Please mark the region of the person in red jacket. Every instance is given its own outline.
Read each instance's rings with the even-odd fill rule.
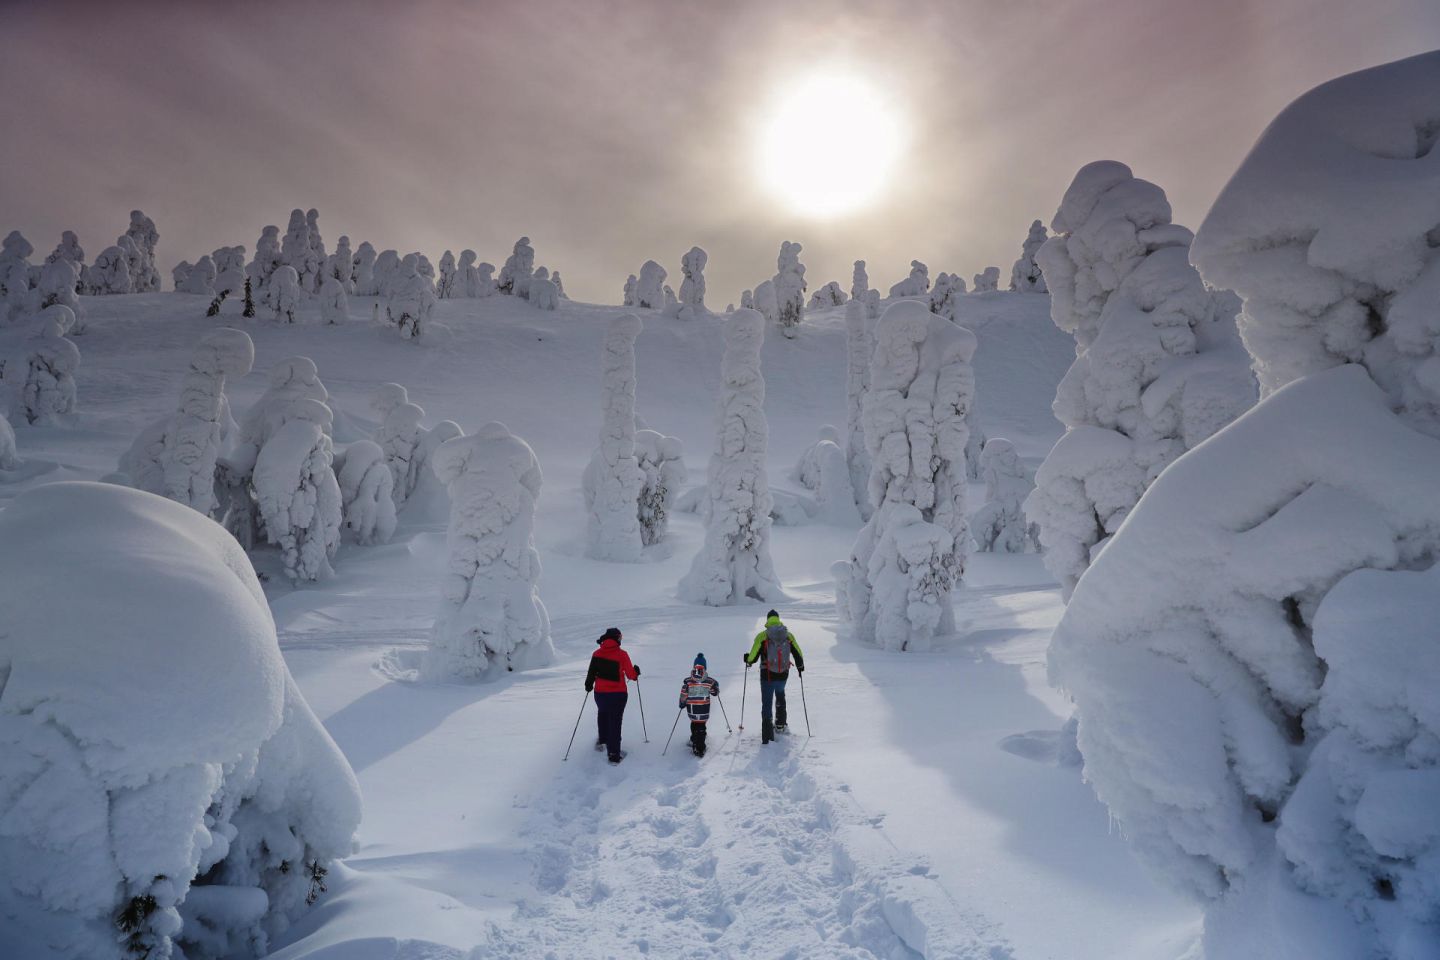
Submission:
[[[622,631],[612,626],[597,641],[599,648],[592,656],[585,681],[585,691],[593,691],[597,709],[598,734],[595,749],[606,748],[610,764],[620,764],[624,754],[621,748],[621,738],[623,715],[628,698],[626,680],[638,680],[640,673],[638,666],[633,665],[626,651],[621,648]]]

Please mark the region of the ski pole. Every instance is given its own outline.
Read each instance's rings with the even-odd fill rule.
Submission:
[[[578,732],[578,726],[583,714],[584,708],[589,698],[589,691],[586,691],[582,699],[582,703],[572,735],[571,739],[564,757],[563,756],[562,761],[568,761],[568,756],[573,746],[573,742],[575,737]]]
[[[642,733],[644,736],[644,742],[649,744],[648,735],[648,731],[646,730],[643,706],[643,696],[638,676],[636,677],[635,683],[642,721]]]
[[[723,704],[723,700],[717,695],[716,699],[720,704],[722,711],[722,716],[724,716],[727,727],[727,733],[732,731],[728,720],[728,716]]]
[[[744,709],[746,690],[748,686],[748,675],[751,664],[747,660],[742,689],[742,707],[738,729],[743,732],[744,728],[743,720],[744,716]]]
[[[799,672],[800,683],[802,692],[802,708],[804,712],[807,728],[807,737],[814,736],[811,732],[810,723],[808,717],[808,705],[806,705],[803,676],[803,670]]]
[[[673,737],[675,730],[678,726],[678,720],[680,719],[680,715],[685,711],[683,705],[677,713],[674,724],[672,724],[672,730],[666,742],[664,749],[662,749],[662,756],[664,756]]]

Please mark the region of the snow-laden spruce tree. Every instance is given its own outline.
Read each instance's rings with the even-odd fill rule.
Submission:
[[[370,242],[362,241],[356,250],[351,269],[351,277],[355,294],[361,296],[376,296],[380,294],[375,274],[378,253]]]
[[[413,253],[407,255],[400,261],[393,274],[382,278],[382,285],[386,291],[386,311],[389,322],[407,339],[420,339],[428,325],[436,300],[434,289],[430,281],[419,273],[419,256]]]
[[[495,270],[494,265],[487,262],[481,262],[475,265],[473,277],[474,297],[479,298],[486,298],[498,293],[497,283],[493,275]]]
[[[535,252],[528,237],[521,237],[514,246],[512,252],[503,265],[497,281],[497,292],[504,294],[524,297],[528,297],[528,283],[533,275]]]
[[[817,441],[804,448],[789,477],[811,491],[818,489],[820,478],[819,462],[817,458],[817,449],[820,443],[828,441],[838,445],[841,441],[840,431],[832,425],[826,424],[821,426],[817,432]]]
[[[668,272],[654,260],[647,260],[642,266],[635,289],[635,305],[642,308],[655,309],[662,309],[664,305],[664,283]]]
[[[182,288],[191,271],[195,266],[187,260],[182,260],[172,268],[172,274],[173,288],[175,292],[182,292]]]
[[[219,314],[221,305],[227,298],[244,293],[245,281],[245,251],[243,246],[217,248],[211,256],[217,271],[213,285],[214,295],[210,306],[207,310],[207,316],[215,316]]]
[[[130,235],[121,235],[117,240],[117,246],[122,250],[129,277],[130,292],[135,293],[148,292],[140,286],[147,282],[150,266],[146,263],[144,252]]]
[[[756,286],[752,295],[753,309],[760,313],[768,324],[777,324],[779,316],[779,306],[774,281],[767,279]]]
[[[82,275],[85,267],[85,252],[79,241],[77,236],[73,231],[65,230],[62,234],[62,238],[53,251],[46,258],[46,263],[64,259],[74,265],[78,273]]]
[[[460,295],[457,291],[457,282],[458,268],[453,252],[448,249],[443,252],[439,262],[438,279],[436,286],[437,299],[450,299]]]
[[[986,487],[984,504],[970,517],[970,527],[978,549],[985,552],[1014,553],[1039,551],[1038,530],[1028,522],[1022,506],[1033,487],[1033,482],[1012,442],[1002,438],[993,438],[986,441],[980,454],[980,476]]]
[[[153,220],[137,209],[130,212],[130,224],[125,235],[133,242],[140,256],[138,264],[132,262],[132,293],[159,292],[161,288],[161,279],[156,263],[156,251],[159,235]]]
[[[318,224],[318,209],[312,208],[306,212],[306,223],[310,254],[306,261],[307,272],[301,276],[302,289],[309,293],[316,292],[323,277],[326,264],[329,258]]]
[[[382,450],[393,478],[392,492],[397,510],[403,506],[418,482],[423,466],[416,454],[425,433],[422,423],[426,411],[416,403],[403,400],[384,410],[382,422],[373,439]],[[378,410],[395,398],[388,388],[400,386],[386,383],[374,400]]]
[[[957,320],[958,298],[966,292],[965,281],[957,275],[942,271],[937,277],[929,293],[929,303],[930,311],[953,322]]]
[[[891,286],[888,294],[889,298],[919,297],[924,296],[929,289],[930,285],[927,265],[917,260],[912,260],[910,273],[907,278]]]
[[[973,276],[973,292],[977,293],[994,292],[998,290],[1000,275],[1000,269],[995,266],[988,266],[980,273]]]
[[[85,270],[82,281],[85,291],[88,295],[101,295],[126,294],[130,292],[130,274],[124,251],[118,245],[105,248]],[[0,283],[3,283],[3,272],[0,272]]]
[[[319,304],[322,321],[328,324],[343,324],[349,321],[348,298],[341,281],[331,275],[322,280],[318,293]]]
[[[388,297],[392,291],[396,279],[402,269],[402,259],[395,249],[386,249],[379,254],[372,269],[373,285],[377,295],[383,297]],[[418,257],[414,263],[418,274]]]
[[[612,320],[603,339],[601,360],[602,418],[599,442],[582,476],[582,488],[587,510],[586,555],[594,559],[627,562],[640,561],[643,544],[638,509],[646,476],[637,462],[635,438],[635,403],[636,381],[635,341],[642,329],[642,321],[633,314],[624,314]]]
[[[332,277],[338,281],[347,295],[356,294],[353,275],[355,256],[352,252],[349,237],[343,234],[338,239],[335,251],[325,260],[321,280],[322,285],[325,278]]]
[[[303,286],[306,280],[318,272],[318,263],[315,262],[308,223],[305,212],[297,208],[291,212],[286,232],[281,242],[282,263],[294,269],[300,289],[305,290],[314,289]]]
[[[286,264],[278,267],[271,275],[266,285],[262,299],[263,305],[272,310],[276,320],[282,320],[287,323],[295,323],[297,313],[303,297],[297,272],[292,266]]]
[[[352,533],[356,542],[362,545],[388,542],[394,532],[396,524],[396,509],[393,497],[393,476],[380,445],[370,440],[357,440],[347,447],[337,473],[342,502],[343,527]]]
[[[668,531],[668,518],[681,489],[688,479],[688,473],[683,460],[683,444],[678,438],[670,437],[650,429],[636,429],[635,434],[636,462],[644,476],[637,504],[642,546],[650,546],[663,542]]]
[[[402,405],[409,402],[408,391],[402,384],[392,382],[388,382],[380,385],[372,395],[370,405],[380,416],[382,427],[384,420],[393,410]]]
[[[638,279],[636,275],[632,274],[628,276],[623,288],[622,301],[622,305],[628,307],[634,307],[639,306],[638,301]]]
[[[537,589],[541,569],[533,535],[536,505],[543,477],[532,448],[497,421],[482,426],[475,435],[448,440],[433,453],[433,470],[449,489],[451,508],[448,532],[449,561],[442,591],[443,606],[421,668],[421,676],[433,680],[481,680],[502,670],[520,670],[547,665],[554,657],[548,616]]]
[[[278,225],[267,225],[262,230],[262,234],[256,245],[254,259],[246,266],[246,274],[250,281],[253,296],[261,298],[268,287],[270,278],[277,268],[285,262],[282,256]]]
[[[804,450],[792,473],[792,478],[814,492],[821,522],[840,525],[853,525],[860,521],[844,448],[845,441],[836,427],[826,424],[819,429],[816,442]]]
[[[869,491],[870,457],[865,444],[863,408],[870,381],[870,370],[874,344],[873,331],[864,302],[853,297],[846,305],[847,361],[846,393],[847,397],[847,425],[845,451],[853,498],[861,519],[868,520],[873,512]]]
[[[120,461],[120,471],[134,487],[172,499],[206,515],[213,516],[219,506],[215,494],[216,467],[234,423],[225,391],[226,380],[248,375],[254,363],[254,344],[244,331],[222,327],[207,334],[191,355],[175,413],[144,430]]]
[[[889,649],[928,649],[935,637],[955,630],[950,594],[963,577],[968,537],[965,450],[968,434],[965,418],[973,402],[974,378],[971,362],[977,341],[970,331],[931,314],[923,301],[905,300],[891,305],[876,325],[869,386],[863,410],[866,446],[872,462],[868,491],[875,510],[857,537],[847,565],[837,564],[837,608],[842,620],[849,621],[858,639]]]
[[[1145,862],[1205,904],[1205,955],[1244,956],[1260,944],[1276,960],[1408,959],[1432,955],[1440,937],[1440,839],[1435,816],[1440,770],[1440,647],[1434,640],[1440,609],[1440,404],[1434,371],[1440,338],[1435,309],[1440,270],[1440,178],[1432,149],[1440,123],[1440,54],[1430,53],[1335,79],[1300,97],[1270,124],[1213,205],[1190,251],[1206,282],[1238,292],[1244,303],[1240,324],[1265,396],[1255,408],[1165,469],[1078,585],[1049,649],[1051,675],[1075,698],[1086,776]]]
[[[303,699],[282,658],[267,600],[248,560],[232,538],[210,520],[165,499],[112,484],[50,482],[11,501],[0,515],[0,678],[0,803],[5,869],[0,871],[0,921],[9,957],[66,956],[100,960],[264,954],[323,892],[335,861],[350,854],[362,810],[359,790],[347,761]]]
[[[529,298],[531,305],[541,310],[552,311],[558,309],[559,299],[559,289],[551,278],[547,267],[541,266],[536,270],[529,283]]]
[[[181,292],[215,297],[215,283],[219,273],[210,255],[203,255],[189,271],[181,283],[177,284],[177,292]]]
[[[853,265],[852,278],[852,284],[849,297],[853,300],[864,301],[869,291],[869,281],[866,269],[866,260],[856,260]]]
[[[831,281],[815,291],[807,305],[807,309],[824,309],[844,305],[847,301],[846,295],[837,281]]]
[[[1047,239],[1046,229],[1042,221],[1038,219],[1032,222],[1027,237],[1023,243],[1021,257],[1013,264],[1009,290],[1018,292],[1048,293],[1040,266],[1036,259],[1036,255]]]
[[[433,265],[425,254],[418,252],[411,253],[417,259],[417,272],[429,282],[433,292],[437,279],[437,273]]]
[[[551,274],[550,280],[555,284],[559,299],[564,300],[570,299],[567,294],[559,271],[555,270]]]
[[[1170,221],[1171,209],[1160,187],[1134,177],[1124,164],[1103,160],[1081,168],[1067,191],[1052,223],[1055,233],[1038,254],[1051,294],[1051,315],[1057,326],[1077,337],[1077,358],[1058,387],[1053,409],[1067,430],[1036,473],[1036,488],[1025,504],[1027,515],[1039,525],[1045,563],[1067,596],[1105,540],[1116,531],[1146,488],[1169,464],[1238,416],[1254,402],[1253,376],[1235,333],[1233,299],[1210,291],[1188,261],[1192,232]]]
[[[22,390],[22,402],[27,422],[31,424],[48,425],[58,422],[60,418],[74,411],[76,404],[76,385],[74,374],[80,363],[80,353],[75,344],[64,336],[62,325],[52,318],[45,322],[38,341],[34,343],[27,358],[27,374]]]
[[[684,278],[681,285],[678,297],[682,307],[689,307],[694,315],[702,315],[707,312],[705,302],[706,284],[703,272],[708,262],[708,253],[697,246],[691,248],[682,258],[682,271]]]
[[[16,469],[20,463],[15,435],[9,422],[3,411],[0,411],[0,471],[11,471]]]
[[[259,514],[269,543],[279,546],[286,576],[293,581],[317,581],[333,574],[330,562],[338,548],[342,518],[342,498],[333,466],[333,446],[329,433],[334,419],[330,408],[322,401],[305,398],[291,404],[284,423],[261,447],[253,470],[253,487]]]
[[[773,568],[769,548],[772,502],[766,466],[769,430],[763,409],[765,387],[760,365],[766,322],[758,312],[741,308],[725,320],[725,352],[722,362],[720,404],[717,417],[716,445],[709,462],[705,512],[706,539],[680,586],[680,598],[688,602],[721,605],[752,601],[772,604],[784,595]]]
[[[35,309],[35,301],[30,278],[30,266],[28,258],[35,250],[18,230],[9,232],[0,248],[0,318],[7,322],[14,322],[27,316]]]
[[[804,314],[806,283],[804,277],[807,268],[798,260],[803,247],[800,243],[784,241],[777,259],[777,272],[773,280],[777,307],[776,322],[782,334],[788,338],[795,337]]]
[[[84,332],[85,311],[75,291],[80,278],[76,266],[71,260],[57,259],[46,263],[39,268],[39,276],[34,295],[39,310],[43,312],[56,305],[63,305],[75,315],[76,321],[66,332],[79,335]]]

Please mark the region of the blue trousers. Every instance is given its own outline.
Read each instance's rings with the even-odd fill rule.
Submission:
[[[762,722],[767,723],[777,723],[781,725],[786,725],[787,721],[785,690],[786,679],[766,679],[762,678],[760,682],[761,696]]]
[[[596,690],[593,694],[597,709],[598,739],[606,745],[609,758],[614,759],[620,757],[623,715],[628,699],[628,691],[604,693]]]

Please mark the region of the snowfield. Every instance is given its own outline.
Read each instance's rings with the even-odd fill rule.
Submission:
[[[469,435],[495,420],[531,446],[545,476],[532,528],[555,662],[474,684],[418,683],[423,653],[445,603],[447,497],[434,478],[419,480],[389,541],[361,547],[347,530],[326,579],[293,587],[278,548],[259,547],[253,556],[293,681],[352,768],[365,806],[353,854],[329,870],[326,893],[268,945],[282,960],[637,957],[941,960],[1163,960],[1195,954],[1201,911],[1145,876],[1072,760],[1069,702],[1046,683],[1045,648],[1062,611],[1059,588],[1034,554],[973,553],[953,598],[958,638],[903,655],[838,637],[830,564],[848,556],[860,524],[773,525],[769,551],[785,597],[776,604],[805,651],[806,676],[789,680],[790,733],[761,749],[757,681],[739,663],[766,607],[682,604],[677,589],[706,536],[699,516],[672,512],[666,537],[631,564],[589,559],[582,477],[602,426],[602,341],[621,309],[561,301],[549,312],[508,296],[438,301],[417,343],[371,321],[375,296],[349,296],[347,324],[323,325],[317,301],[303,302],[295,324],[241,317],[236,297],[207,319],[208,295],[167,293],[83,298],[88,330],[71,336],[81,352],[75,410],[46,425],[27,425],[15,401],[40,328],[32,320],[0,328],[3,397],[16,433],[18,464],[0,463],[0,521],[15,497],[57,481],[108,476],[145,426],[171,417],[199,341],[220,327],[241,328],[254,340],[254,369],[224,383],[238,422],[270,386],[270,371],[284,358],[310,357],[329,393],[335,454],[375,437],[381,419],[370,403],[382,383],[404,384],[428,427],[452,419]],[[1074,355],[1073,340],[1053,326],[1044,294],[983,293],[956,297],[957,320],[975,332],[976,402],[984,435],[1008,439],[1032,471],[1062,432],[1049,404]],[[814,495],[788,476],[823,424],[846,423],[845,308],[809,310],[792,340],[768,324],[761,353],[770,489],[795,503]],[[645,321],[636,343],[635,411],[646,427],[683,442],[691,488],[702,485],[715,441],[724,323],[718,314],[683,320],[632,307]],[[625,713],[625,763],[612,768],[594,751],[595,713],[581,685],[596,636],[615,625],[643,675]],[[676,708],[675,687],[699,651],[724,689],[703,761],[684,750],[684,730],[661,756]],[[26,907],[0,884],[0,957],[56,958],[5,916]],[[51,589],[59,603],[72,585],[55,569]],[[14,874],[11,849],[0,844],[0,875]],[[0,692],[10,641],[0,632]],[[580,710],[574,752],[561,761]],[[973,483],[967,502],[978,508],[984,491]]]

